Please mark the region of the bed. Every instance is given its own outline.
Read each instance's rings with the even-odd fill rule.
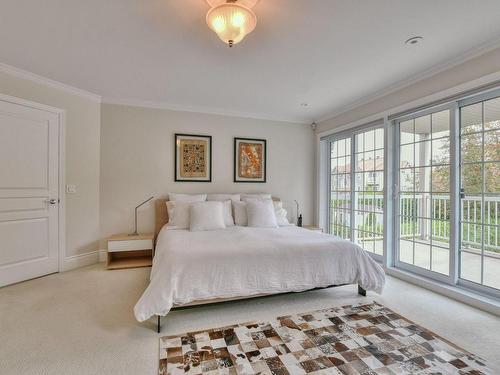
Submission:
[[[382,292],[385,280],[384,270],[363,250],[349,241],[294,226],[271,228],[230,227],[221,230],[196,232],[185,230],[169,230],[163,225],[168,221],[165,199],[156,200],[156,245],[149,285],[133,309],[137,320],[142,322],[154,316],[158,316],[158,331],[160,327],[160,317],[165,315],[173,308],[290,292],[300,292],[312,289],[351,284],[358,284],[358,293],[366,295],[366,291]]]

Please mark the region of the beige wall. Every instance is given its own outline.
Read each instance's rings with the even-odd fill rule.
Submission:
[[[173,192],[195,193],[200,192],[268,192],[280,197],[285,201],[292,202],[296,198],[300,203],[306,222],[313,222],[314,202],[314,134],[309,126],[287,123],[204,114],[103,104],[101,110],[101,239],[116,232],[130,232],[133,227],[133,209],[136,204],[152,195],[158,196]],[[213,166],[212,183],[188,183],[174,182],[174,136],[176,132],[192,134],[204,134],[213,136]],[[267,163],[267,183],[233,183],[233,140],[235,136],[262,138],[267,139],[268,158]],[[154,224],[153,206],[148,204],[139,214],[139,231],[152,231]]]
[[[77,185],[77,194],[66,195],[66,257],[98,250],[99,226],[99,205],[100,131],[100,102],[69,93],[49,86],[14,76],[0,71],[0,93],[66,110],[66,182]]]
[[[416,100],[480,78],[489,74],[495,73],[500,71],[500,48],[494,50],[421,81],[402,89],[380,98],[318,124],[317,133],[324,132],[388,110]]]

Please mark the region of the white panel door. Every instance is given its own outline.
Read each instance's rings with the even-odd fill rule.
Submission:
[[[59,235],[58,231],[59,223],[58,205],[59,199],[59,114],[4,101],[0,101],[0,287],[6,285],[56,272],[59,266]]]

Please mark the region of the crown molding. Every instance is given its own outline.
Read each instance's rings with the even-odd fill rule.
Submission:
[[[126,106],[169,110],[227,116],[245,118],[302,124],[309,124],[310,121],[298,118],[290,118],[265,114],[242,112],[223,109],[199,106],[187,106],[174,104],[165,102],[147,101],[127,99],[111,98],[103,98],[99,95],[50,79],[0,62],[0,72],[41,84],[101,103],[120,105]]]
[[[478,57],[500,47],[500,37],[497,37],[477,47],[475,47],[456,57],[434,66],[406,79],[364,96],[337,110],[329,113],[316,122],[320,123],[324,122],[348,112],[371,102],[398,91],[438,74]]]
[[[176,111],[196,113],[225,116],[253,119],[300,124],[310,124],[310,121],[297,118],[292,118],[263,114],[234,111],[224,109],[200,106],[190,106],[180,105],[164,102],[150,101],[146,101],[130,99],[110,98],[104,97],[102,99],[102,103],[106,104],[126,106],[135,107]]]
[[[48,86],[78,96],[98,102],[102,101],[101,100],[101,96],[54,80],[32,73],[22,69],[18,68],[2,63],[0,63],[0,72],[6,73],[13,76],[30,81]]]

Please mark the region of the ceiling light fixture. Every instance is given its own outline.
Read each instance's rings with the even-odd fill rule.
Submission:
[[[406,40],[405,43],[407,45],[414,45],[418,44],[423,41],[423,37],[421,36],[415,36]]]
[[[208,25],[219,37],[222,41],[231,47],[235,44],[239,43],[244,37],[255,29],[257,22],[256,16],[251,8],[260,0],[206,0],[211,7],[206,16],[206,20]]]

